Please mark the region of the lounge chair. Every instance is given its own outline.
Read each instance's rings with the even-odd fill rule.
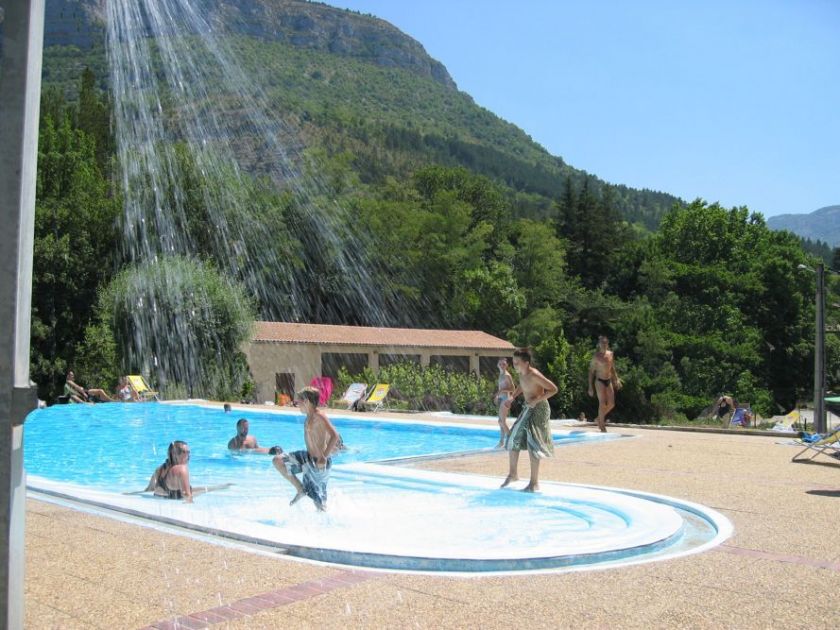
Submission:
[[[744,427],[749,427],[752,414],[751,408],[749,404],[745,403],[743,404],[739,404],[734,411],[730,420],[730,425],[734,425]]]
[[[330,399],[333,389],[333,382],[330,377],[320,376],[318,377],[314,377],[310,382],[310,386],[314,387],[320,391],[319,402],[319,406],[324,406]]]
[[[142,375],[127,375],[127,380],[138,396],[138,400],[143,401],[155,400],[159,402],[159,393],[151,389]]]
[[[337,402],[346,404],[347,409],[352,409],[359,401],[363,399],[367,391],[367,384],[363,383],[354,383],[349,386],[344,394]]]
[[[808,461],[812,460],[819,455],[824,455],[832,457],[840,456],[840,426],[815,441],[810,442],[805,439],[796,440],[797,442],[805,447],[805,448],[792,457],[792,461]],[[800,456],[809,451],[813,451],[812,455],[806,459],[802,460],[798,459]]]
[[[800,423],[800,413],[798,409],[794,409],[780,420],[778,420],[772,428],[773,431],[788,432],[794,432],[794,424]]]
[[[377,384],[369,396],[364,403],[366,410],[375,412],[382,408],[384,401],[388,394],[390,389],[390,384]]]

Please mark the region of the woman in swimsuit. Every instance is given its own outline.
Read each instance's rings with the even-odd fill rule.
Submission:
[[[155,470],[145,491],[153,491],[156,496],[172,499],[184,499],[188,504],[192,502],[193,494],[190,482],[188,464],[190,456],[190,449],[186,442],[180,441],[175,441],[169,444],[167,460]]]
[[[117,391],[118,399],[124,402],[135,402],[138,398],[136,393],[131,386],[125,376],[120,376]]]
[[[507,438],[510,433],[510,430],[507,425],[507,418],[509,413],[510,407],[503,403],[509,399],[515,388],[514,382],[512,377],[508,370],[508,364],[506,359],[503,358],[498,361],[497,365],[499,370],[498,387],[498,391],[494,399],[495,402],[498,407],[498,420],[500,428],[500,441],[495,448],[503,448]]]
[[[596,389],[599,403],[599,409],[597,421],[600,432],[606,432],[606,416],[615,407],[615,392],[623,386],[615,370],[613,353],[609,348],[609,342],[607,336],[600,336],[598,340],[598,347],[590,364],[588,381],[589,385],[588,392],[590,396],[596,396]]]

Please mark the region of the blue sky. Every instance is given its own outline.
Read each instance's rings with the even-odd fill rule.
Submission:
[[[445,65],[461,90],[470,94],[477,103],[520,127],[551,153],[610,182],[669,192],[690,201],[698,197],[730,207],[744,205],[767,216],[785,213],[809,213],[823,206],[840,204],[840,0],[634,0],[580,0],[329,0],[328,4],[380,16],[419,41],[431,55]]]

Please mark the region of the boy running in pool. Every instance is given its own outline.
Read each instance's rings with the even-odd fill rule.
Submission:
[[[306,415],[304,426],[304,435],[306,450],[296,451],[288,453],[278,446],[273,447],[268,452],[274,456],[273,463],[278,472],[292,484],[297,492],[290,505],[294,504],[304,496],[311,497],[319,511],[326,511],[327,491],[326,487],[331,467],[331,454],[335,451],[339,441],[339,436],[335,428],[325,414],[317,408],[320,395],[319,390],[313,387],[307,387],[296,394],[295,399]]]

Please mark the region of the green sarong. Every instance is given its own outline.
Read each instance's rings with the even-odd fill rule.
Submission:
[[[531,455],[537,458],[544,458],[553,456],[554,448],[550,425],[550,408],[547,401],[541,401],[533,407],[525,407],[513,425],[507,438],[505,446],[508,451],[515,451],[528,450]]]

